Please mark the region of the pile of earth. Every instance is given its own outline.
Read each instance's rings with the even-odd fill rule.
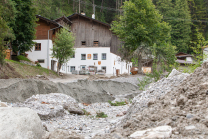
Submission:
[[[132,84],[127,82],[121,82],[109,80],[101,80],[93,81],[83,80],[79,80],[76,82],[72,82],[67,84],[59,83],[54,83],[50,81],[45,80],[23,79],[0,79],[0,100],[4,102],[12,103],[17,102],[23,102],[28,98],[34,95],[39,94],[47,94],[56,92],[61,93],[68,95],[72,97],[77,101],[81,103],[87,103],[106,102],[114,100],[116,98],[125,98],[127,99],[132,98],[142,91],[138,91],[138,86]]]
[[[189,75],[181,74],[175,70],[175,75],[171,77],[171,75],[166,79],[161,80],[153,85],[153,87],[157,87],[159,88],[153,91],[151,88],[134,98],[133,103],[129,109],[126,116],[122,121],[118,127],[112,131],[112,133],[104,137],[102,136],[97,136],[94,138],[112,138],[116,135],[120,134],[121,138],[142,138],[146,139],[161,138],[172,138],[195,139],[208,138],[208,100],[208,62],[203,63],[202,67],[197,68],[193,73]],[[179,77],[179,75],[181,80],[175,83],[167,82],[164,84],[165,80],[170,80],[174,77]]]

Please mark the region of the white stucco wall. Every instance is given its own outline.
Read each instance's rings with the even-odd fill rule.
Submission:
[[[39,60],[40,59],[42,60],[43,58],[44,62],[45,63],[40,63],[41,66],[45,68],[47,68],[47,54],[48,40],[32,40],[37,43],[41,43],[41,50],[37,51],[35,51],[35,46],[33,46],[32,50],[25,53],[29,54],[28,55],[28,58],[33,61],[34,61],[34,62]],[[51,50],[52,47],[52,40],[49,40],[49,46]],[[51,69],[50,57],[49,60],[49,69]]]
[[[132,63],[126,63],[125,61],[121,61],[121,58],[118,56],[110,52],[110,47],[90,47],[88,48],[76,48],[75,51],[75,58],[71,58],[68,62],[64,64],[60,71],[61,72],[69,74],[71,74],[70,69],[71,66],[75,66],[75,70],[81,70],[81,66],[84,65],[85,65],[87,69],[90,66],[96,66],[98,71],[99,70],[104,66],[106,67],[106,74],[111,75],[116,75],[116,69],[118,69],[120,70],[120,74],[126,73],[130,73],[130,68],[132,67]],[[41,43],[41,51],[35,51],[35,45],[32,50],[28,52],[25,52],[28,54],[28,58],[33,61],[38,61],[38,59],[44,59],[44,63],[40,63],[42,67],[47,68],[47,52],[48,40],[34,40],[34,42],[39,43]],[[51,54],[52,53],[51,49],[53,45],[51,40],[49,40],[49,69],[51,69],[51,60],[53,60],[58,61],[52,57]],[[81,54],[86,54],[86,60],[81,60]],[[97,60],[93,60],[93,54],[98,54],[98,58]],[[102,60],[102,53],[106,53],[106,60]],[[89,60],[88,58],[88,54],[91,54],[91,58]],[[57,68],[57,61],[56,64],[54,66],[55,71]],[[100,60],[101,64],[99,65],[98,63]]]
[[[88,68],[88,66],[97,66],[98,71],[99,70],[104,66],[106,67],[106,74],[112,75],[114,74],[115,76],[116,72],[116,69],[120,69],[120,74],[125,73],[129,73],[130,71],[130,66],[132,66],[132,64],[127,64],[127,70],[126,67],[126,62],[120,62],[119,59],[120,57],[112,53],[110,53],[110,48],[108,47],[99,47],[95,48],[76,48],[75,53],[75,58],[71,58],[67,63],[65,63],[63,67],[60,71],[64,73],[68,73],[71,74],[70,70],[70,66],[75,66],[75,70],[81,70],[81,65],[86,65],[86,68]],[[94,53],[98,54],[98,60],[93,60],[93,55]],[[86,54],[86,55],[86,60],[81,60],[81,54]],[[106,53],[106,60],[102,60],[102,53]],[[87,56],[89,54],[91,54],[91,59],[88,59]],[[99,66],[98,61],[102,62],[101,63]],[[128,69],[128,65],[129,67],[129,72]],[[114,62],[115,60],[115,64],[114,66]]]

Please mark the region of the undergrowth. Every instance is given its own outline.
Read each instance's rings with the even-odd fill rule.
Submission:
[[[106,114],[103,112],[95,112],[97,113],[96,117],[99,118],[104,118],[108,117],[107,114]]]
[[[120,106],[128,104],[126,101],[119,102],[117,101],[114,103],[110,101],[107,102],[112,106]]]
[[[84,109],[82,109],[84,113],[84,115],[87,115],[88,116],[92,114]]]
[[[29,59],[24,56],[20,55],[19,56],[18,54],[17,59],[20,60],[31,62]]]
[[[151,83],[152,83],[152,79],[149,77],[144,77],[144,78],[140,80],[138,77],[139,85],[138,83],[139,89],[140,90],[144,91],[146,86]]]

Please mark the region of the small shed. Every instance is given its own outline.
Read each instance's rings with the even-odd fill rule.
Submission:
[[[179,54],[178,52],[175,56],[177,57],[176,63],[177,62],[181,64],[194,64],[193,56],[192,55],[181,52]]]

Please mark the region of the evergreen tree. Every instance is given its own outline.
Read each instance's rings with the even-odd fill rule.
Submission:
[[[35,42],[31,41],[35,39],[35,35],[36,29],[35,31],[36,24],[36,20],[37,20],[35,15],[36,13],[36,9],[34,8],[31,0],[12,0],[16,3],[15,7],[17,11],[16,17],[15,19],[15,23],[11,25],[11,27],[13,30],[16,38],[17,39],[12,42],[12,47],[14,51],[19,51],[20,53],[24,53],[24,52],[29,50],[33,47],[34,43]]]
[[[191,18],[187,1],[185,0],[174,0],[176,1],[168,0],[158,0],[156,3],[157,8],[163,16],[163,20],[171,25],[172,30],[171,31],[171,41],[172,45],[176,46],[178,52],[188,52],[189,48],[188,46],[190,41],[191,25],[192,25]]]

